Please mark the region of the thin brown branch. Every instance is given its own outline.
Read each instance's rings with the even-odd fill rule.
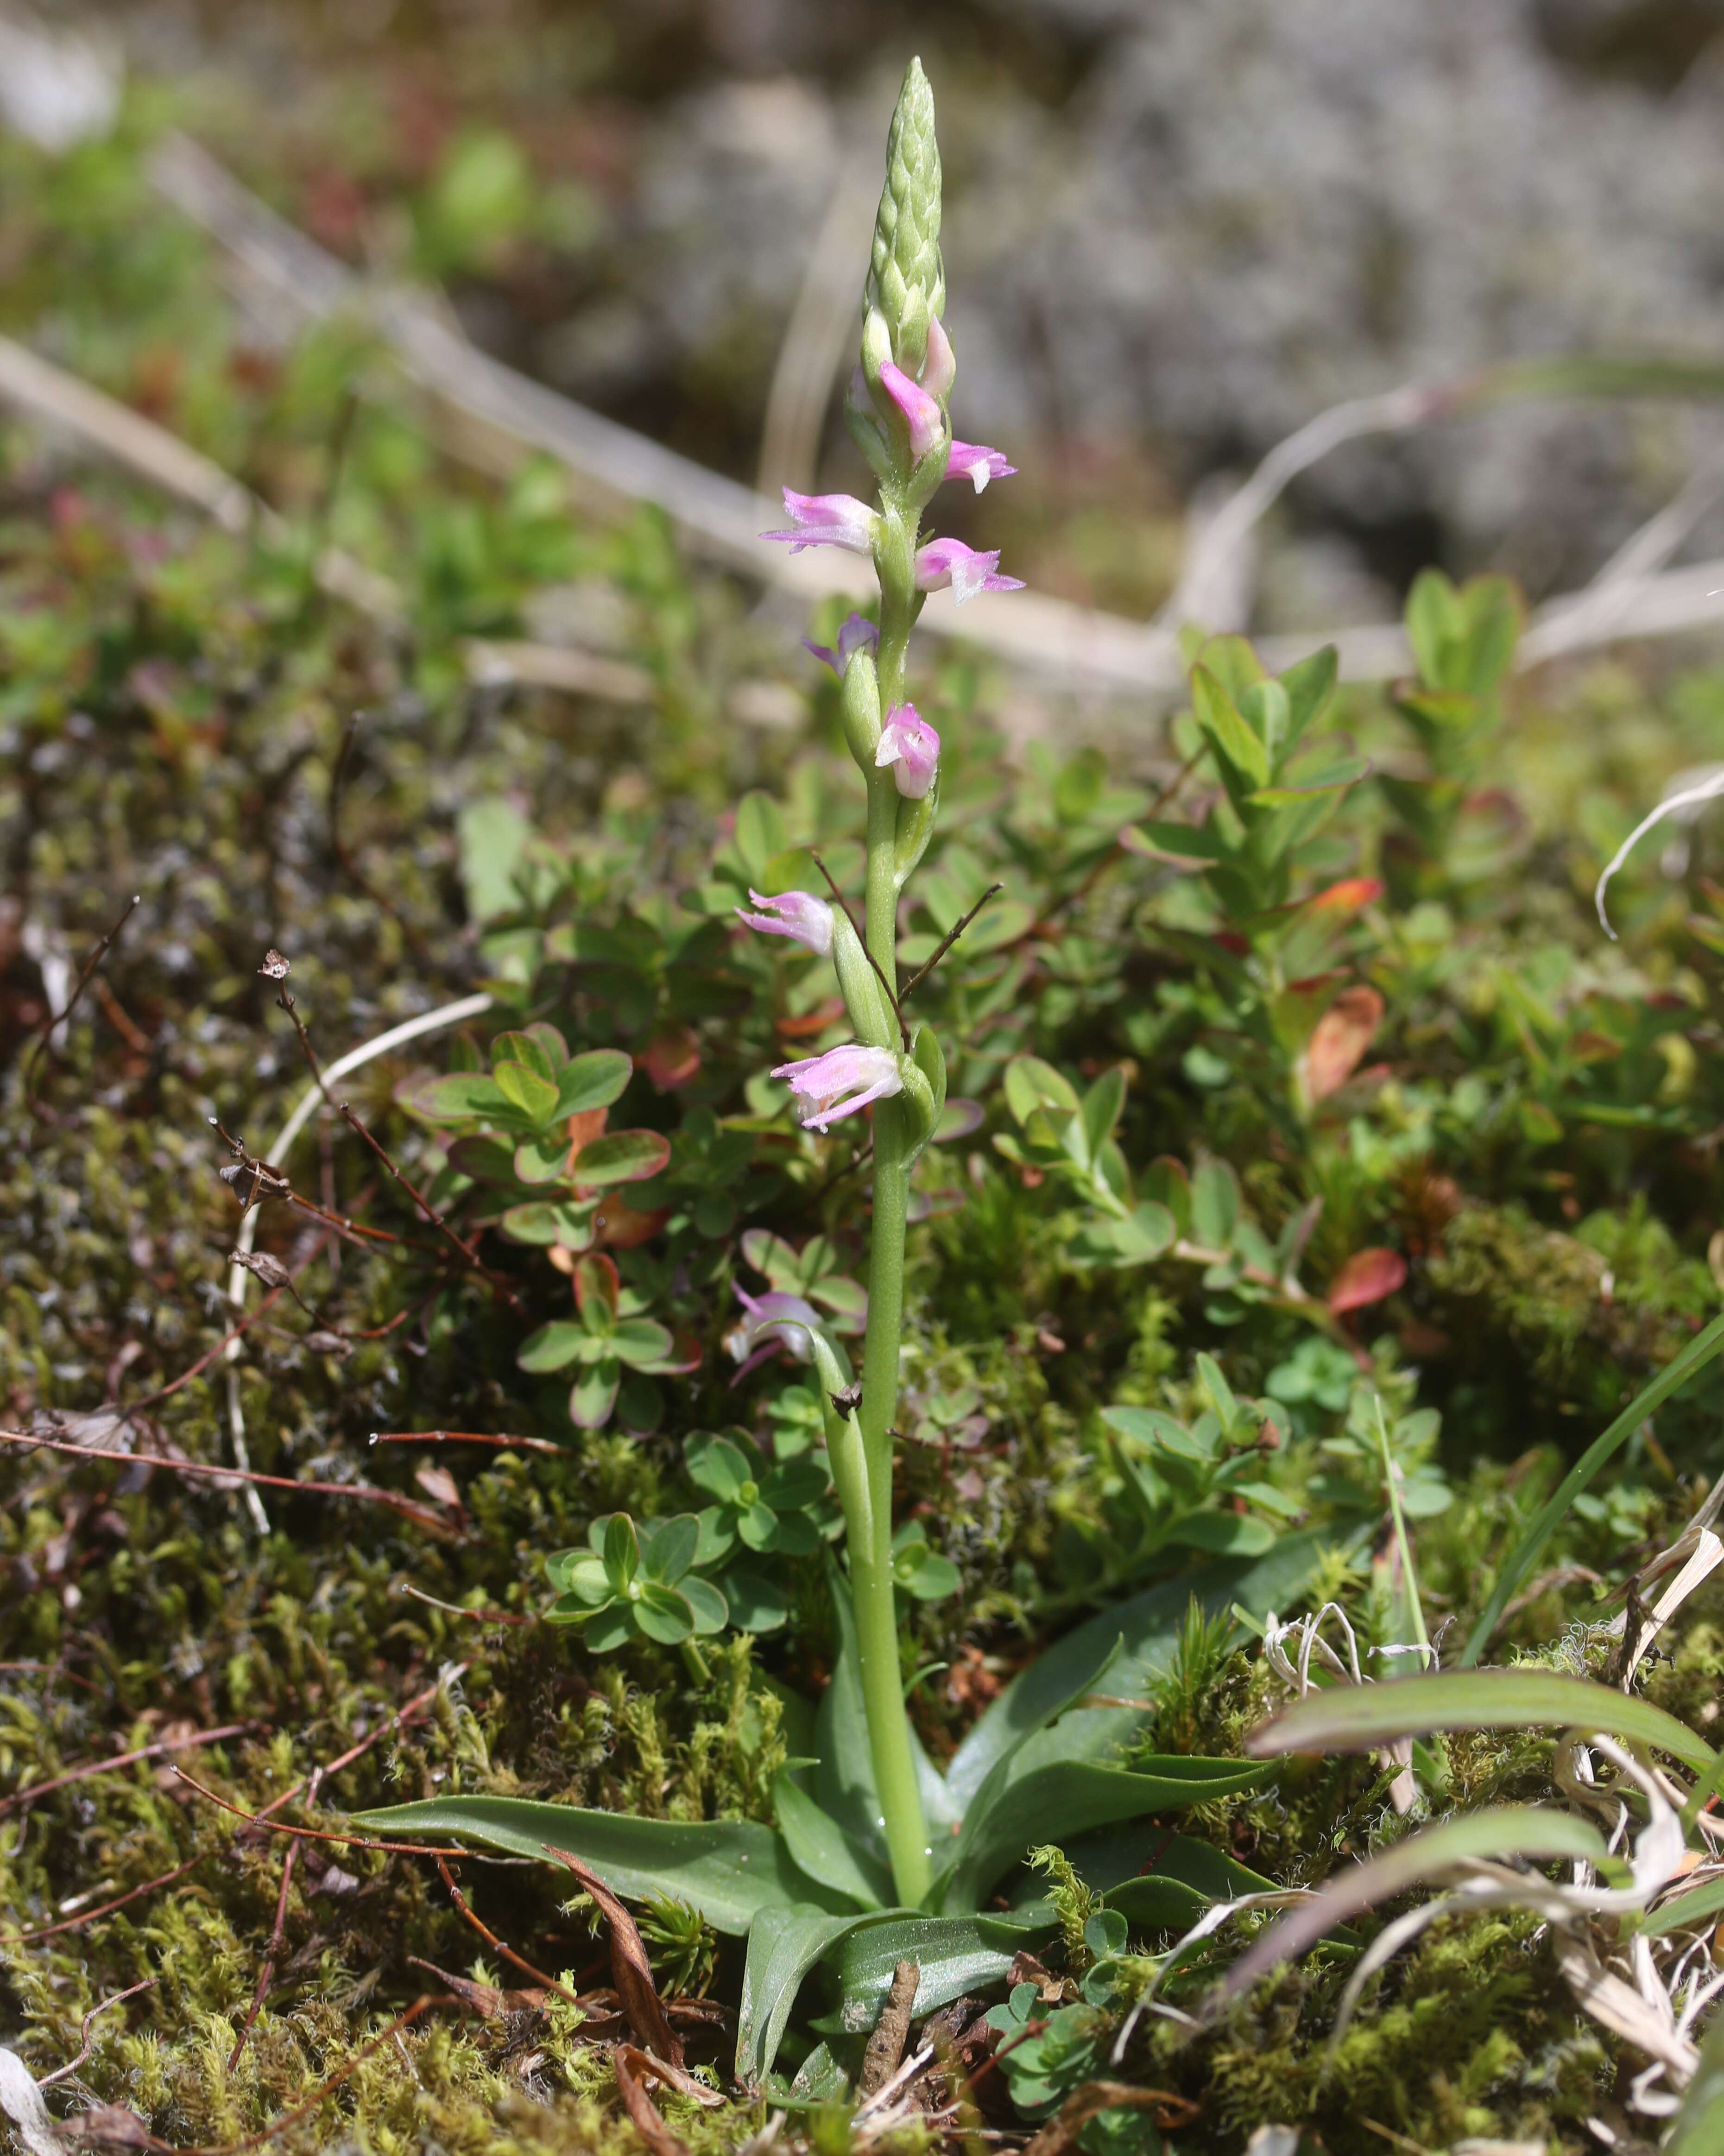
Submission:
[[[534,1615],[511,1613],[493,1608],[471,1609],[439,1599],[408,1583],[402,1590],[411,1598],[449,1614],[467,1620],[517,1627],[535,1625],[538,1620]]]
[[[472,1665],[463,1661],[404,1704],[380,1725],[329,1765],[316,1768],[254,1815],[259,1823],[269,1821],[274,1814],[311,1785],[325,1783],[347,1768],[386,1736],[401,1727],[408,1717],[428,1706],[447,1683],[455,1682]]]
[[[363,716],[357,711],[349,716],[331,780],[328,808],[331,848],[339,865],[358,890],[396,922],[416,957],[423,963],[429,963],[430,955],[425,938],[386,894],[366,875],[341,833],[340,815],[347,769]]]
[[[203,1373],[229,1344],[260,1320],[280,1299],[285,1287],[271,1289],[252,1312],[241,1317],[215,1345],[174,1379],[124,1409],[114,1403],[114,1411],[123,1423],[166,1399]]]
[[[842,1180],[866,1164],[872,1155],[874,1141],[871,1134],[866,1142],[853,1153],[849,1159],[831,1173],[824,1181],[808,1194],[807,1204],[816,1204]]]
[[[66,1669],[63,1663],[28,1659],[0,1661],[0,1673],[36,1672],[51,1677],[62,1677],[67,1681],[94,1692],[100,1692],[101,1688],[91,1681]]]
[[[50,1014],[39,1034],[23,1074],[23,1091],[27,1101],[32,1096],[36,1065],[55,1031],[65,1024],[76,1008],[96,969],[141,901],[141,894],[134,894],[113,924],[101,937],[83,968],[64,1009],[57,1014]]]
[[[864,930],[858,926],[821,853],[811,850],[811,856],[831,891],[834,900],[849,921],[869,963],[885,993],[896,1019],[905,1050],[910,1049],[910,1034],[901,1010],[900,993],[890,984],[870,947]]]
[[[466,1443],[503,1450],[524,1449],[560,1456],[565,1450],[551,1440],[508,1434],[490,1434],[439,1430],[423,1431],[371,1433],[369,1445],[408,1443]]]
[[[198,1748],[258,1728],[259,1723],[243,1722],[186,1737],[162,1740],[115,1757],[85,1761],[52,1779],[14,1792],[0,1801],[0,1815],[65,1786],[149,1759]]]
[[[156,1045],[131,1016],[104,977],[99,972],[93,978],[90,991],[110,1023],[135,1054],[144,1056],[153,1055]]]
[[[228,1183],[240,1204],[243,1218],[266,1199],[275,1199],[319,1220],[336,1232],[361,1240],[383,1243],[434,1255],[436,1246],[385,1230],[367,1227],[348,1217],[329,1210],[294,1191],[287,1176],[270,1163],[251,1154],[244,1141],[227,1131],[218,1117],[212,1116],[207,1121],[235,1155],[235,1168],[222,1172],[222,1179]]]
[[[38,2088],[46,2088],[72,2075],[89,2058],[93,2047],[90,2034],[90,2024],[101,2014],[140,1992],[153,1988],[159,1979],[149,1977],[103,1999],[83,2017],[80,2035],[80,2049],[74,2059],[52,2074],[41,2077],[37,2083]]]
[[[290,1841],[284,1857],[280,1885],[273,1929],[262,1969],[259,1973],[250,2008],[227,2061],[226,2071],[231,2077],[239,2062],[253,2028],[259,2017],[273,1977],[284,1934],[289,1896],[298,1848],[297,1841]]]
[[[577,1994],[567,1988],[560,1981],[531,1964],[501,1940],[477,1915],[459,1887],[445,1855],[439,1854],[435,1860],[444,1884],[459,1912],[505,1960],[546,1987],[577,2005],[582,2004]]]
[[[371,1148],[387,1172],[412,1200],[427,1222],[437,1229],[459,1255],[465,1268],[480,1276],[511,1308],[520,1310],[519,1296],[505,1280],[483,1262],[437,1209],[431,1205],[397,1164],[392,1156],[345,1101],[336,1104],[336,1112]]]
[[[244,1820],[249,1825],[264,1826],[269,1832],[302,1839],[394,1853],[438,1856],[444,1853],[439,1845],[386,1841],[351,1832],[345,1833],[300,1827],[267,1817],[264,1812],[249,1813],[207,1787],[177,1766],[172,1770],[181,1781],[220,1809]]]
[[[86,1446],[26,1433],[0,1430],[0,1441],[49,1450],[83,1460],[101,1459],[222,1481],[275,1487],[301,1494],[326,1495],[382,1504],[434,1533],[449,1534],[449,1522],[442,1515],[399,1494],[364,1484],[341,1484],[271,1476],[253,1471],[113,1449]]]
[[[277,1005],[288,1016],[295,1029],[303,1057],[318,1088],[327,1105],[333,1108],[335,1104],[328,1093],[322,1069],[311,1044],[307,1029],[298,1014],[296,1000],[287,989],[285,980],[281,980],[278,988]],[[284,969],[287,962],[280,959],[280,963]],[[272,961],[278,955],[271,952]]]
[[[911,978],[902,991],[903,999],[907,1000],[923,980],[929,975],[990,900],[1004,888],[1003,884],[997,882],[990,886],[946,935],[930,957]]]
[[[0,1944],[8,1945],[26,1943],[78,1928],[183,1876],[204,1859],[202,1853],[171,1871],[146,1882],[95,1908],[74,1914],[54,1923],[18,1933],[0,1935]]]

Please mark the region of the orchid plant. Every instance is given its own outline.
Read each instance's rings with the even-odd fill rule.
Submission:
[[[919,1963],[918,2015],[993,1977],[1057,1928],[1046,1888],[1022,1866],[1032,1844],[1088,1835],[1090,1875],[1126,1921],[1168,1922],[1223,1893],[1263,1887],[1196,1842],[1158,1830],[1152,1855],[1125,1825],[1255,1785],[1262,1771],[1236,1760],[1116,1755],[1142,1717],[1127,1704],[1090,1704],[1106,1673],[1112,1691],[1139,1692],[1157,1681],[1193,1594],[1223,1621],[1234,1606],[1260,1614],[1299,1588],[1316,1556],[1314,1538],[1292,1534],[1254,1563],[1237,1558],[1140,1594],[1080,1627],[1003,1691],[942,1774],[923,1753],[906,1712],[898,1601],[949,1594],[957,1575],[914,1525],[894,1532],[894,1461],[911,1174],[946,1108],[945,1058],[931,1028],[907,1018],[898,976],[900,902],[933,831],[940,800],[941,740],[906,691],[909,636],[927,593],[950,587],[956,600],[1019,588],[988,552],[921,530],[942,482],[967,477],[977,490],[1013,470],[998,450],[953,439],[948,413],[957,364],[943,323],[940,165],[928,80],[911,62],[894,115],[865,291],[860,355],[845,398],[848,424],[879,482],[877,501],[785,492],[788,528],[765,535],[793,548],[832,545],[870,557],[879,580],[878,622],[853,613],[830,648],[809,647],[839,676],[845,736],[866,788],[865,886],[859,927],[838,891],[752,891],[739,916],[752,932],[794,942],[833,966],[852,1039],[777,1068],[807,1131],[871,1114],[872,1211],[860,1378],[854,1375],[835,1324],[850,1301],[814,1277],[782,1286],[763,1241],[754,1254],[772,1286],[750,1296],[728,1342],[743,1371],[783,1348],[810,1373],[843,1524],[846,1571],[828,1556],[837,1645],[832,1678],[817,1714],[780,1694],[800,1723],[795,1758],[776,1779],[776,1829],[747,1821],[673,1823],[458,1793],[368,1816],[376,1826],[456,1836],[529,1856],[572,1849],[623,1895],[680,1897],[717,1930],[747,1935],[736,2072],[752,2086],[769,2070],[803,1974],[824,1963],[841,1995],[835,2037],[870,2026],[900,1957]],[[620,1517],[594,1524],[590,1547],[553,1561],[562,1615],[598,1644],[639,1637],[675,1645],[720,1622],[723,1599],[697,1572],[740,1545],[752,1552],[815,1545],[818,1531],[798,1516],[824,1476],[780,1466],[719,1438],[694,1461],[708,1510],[640,1527]],[[818,2095],[842,2068],[819,2047],[798,2078]]]

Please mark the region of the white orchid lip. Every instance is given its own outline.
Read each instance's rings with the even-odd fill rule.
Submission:
[[[983,492],[990,480],[1015,475],[1017,468],[1009,465],[1002,451],[986,446],[952,439],[944,476],[948,480],[962,477],[970,477],[977,495]]]

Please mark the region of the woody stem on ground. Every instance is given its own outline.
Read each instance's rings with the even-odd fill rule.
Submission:
[[[895,1419],[902,1315],[909,1147],[906,1102],[894,1096],[875,1102],[868,1315],[859,1414],[867,1499],[848,1537],[852,1597],[871,1757],[896,1892],[906,1907],[921,1902],[931,1878],[926,1826],[903,1690],[892,1570],[892,1427]],[[901,696],[906,644],[916,608],[914,575],[916,515],[891,501],[888,490],[876,561],[882,591],[879,675],[884,707]],[[890,769],[869,771],[865,940],[883,978],[895,988],[897,886],[895,870],[898,795]]]

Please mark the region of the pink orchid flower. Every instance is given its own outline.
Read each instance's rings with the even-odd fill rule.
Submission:
[[[983,493],[989,480],[1013,475],[1018,468],[1009,465],[1002,452],[986,446],[952,440],[944,476],[947,480],[967,476],[972,480],[977,494]]]
[[[802,943],[821,956],[831,954],[834,934],[829,902],[813,894],[796,891],[766,896],[750,888],[749,897],[762,911],[752,913],[739,906],[735,910],[741,921],[762,934],[788,937]]]
[[[804,1127],[825,1132],[830,1121],[857,1111],[875,1101],[903,1091],[897,1057],[889,1050],[851,1043],[774,1069],[771,1075],[786,1080],[796,1096],[798,1112]]]
[[[925,593],[952,586],[956,603],[961,604],[983,591],[1007,591],[1024,588],[1023,580],[997,574],[999,551],[977,552],[953,537],[934,540],[920,548],[916,557],[916,585]]]
[[[805,495],[787,487],[783,490],[784,506],[794,528],[763,533],[762,537],[788,544],[793,554],[815,545],[831,545],[867,556],[871,551],[877,516],[862,501],[846,494]]]
[[[876,624],[858,612],[852,612],[839,630],[835,649],[820,645],[808,639],[802,639],[805,649],[816,659],[827,665],[842,680],[851,656],[860,649],[877,649],[880,632]]]
[[[932,726],[921,717],[913,705],[904,703],[892,708],[883,727],[875,760],[878,768],[891,767],[897,792],[904,798],[916,799],[926,796],[934,779],[940,751],[939,736]]]
[[[891,362],[887,362],[880,367],[880,382],[908,425],[912,456],[919,461],[940,444],[946,430],[945,415],[939,401]]]
[[[803,1363],[813,1359],[810,1330],[821,1323],[814,1307],[801,1297],[776,1291],[756,1298],[738,1286],[734,1289],[746,1314],[725,1337],[724,1344],[739,1365],[733,1384],[782,1348]]]

